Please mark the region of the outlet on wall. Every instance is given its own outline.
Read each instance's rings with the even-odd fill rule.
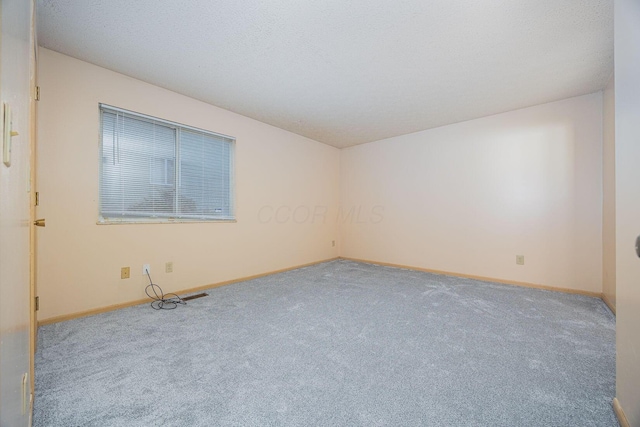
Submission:
[[[172,273],[173,271],[173,262],[166,262],[165,265],[165,272],[168,273]]]
[[[142,268],[142,273],[143,275],[147,275],[148,272],[150,275],[151,271],[150,264],[144,264]]]
[[[524,265],[524,255],[516,255],[516,264],[519,265]]]
[[[130,267],[122,267],[121,270],[121,279],[126,279],[130,278]]]
[[[335,247],[335,240],[332,240],[332,247]]]

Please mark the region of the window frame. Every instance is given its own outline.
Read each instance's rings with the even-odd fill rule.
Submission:
[[[145,114],[117,107],[103,103],[98,103],[99,127],[98,150],[99,159],[98,178],[98,225],[127,224],[157,224],[180,223],[233,223],[237,222],[236,215],[235,163],[236,137],[195,127]],[[103,115],[105,111],[113,113],[121,113],[142,121],[155,122],[173,129],[175,133],[174,146],[174,184],[163,184],[151,182],[150,175],[150,185],[173,185],[176,189],[176,194],[179,194],[180,178],[180,136],[181,130],[186,130],[228,140],[229,144],[229,172],[228,176],[229,182],[229,215],[225,217],[205,217],[201,215],[194,215],[190,219],[188,215],[176,216],[121,216],[115,217],[103,216],[102,207],[103,151]]]

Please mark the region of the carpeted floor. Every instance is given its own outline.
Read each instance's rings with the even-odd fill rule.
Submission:
[[[615,390],[615,318],[599,299],[338,260],[211,290],[210,295],[169,311],[153,311],[147,304],[40,328],[36,364],[36,394],[33,426],[274,426],[281,425],[304,426],[618,426],[611,405]]]

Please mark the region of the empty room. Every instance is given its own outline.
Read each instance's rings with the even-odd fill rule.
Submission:
[[[640,426],[640,105],[640,2],[636,0],[342,1],[246,1],[2,0],[0,58],[2,161],[0,165],[0,426]]]

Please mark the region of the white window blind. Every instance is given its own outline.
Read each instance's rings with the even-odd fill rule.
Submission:
[[[101,104],[101,148],[100,197],[100,216],[102,222],[131,222],[149,220],[230,220],[234,219],[233,198],[233,150],[235,142],[233,138],[135,113]]]

